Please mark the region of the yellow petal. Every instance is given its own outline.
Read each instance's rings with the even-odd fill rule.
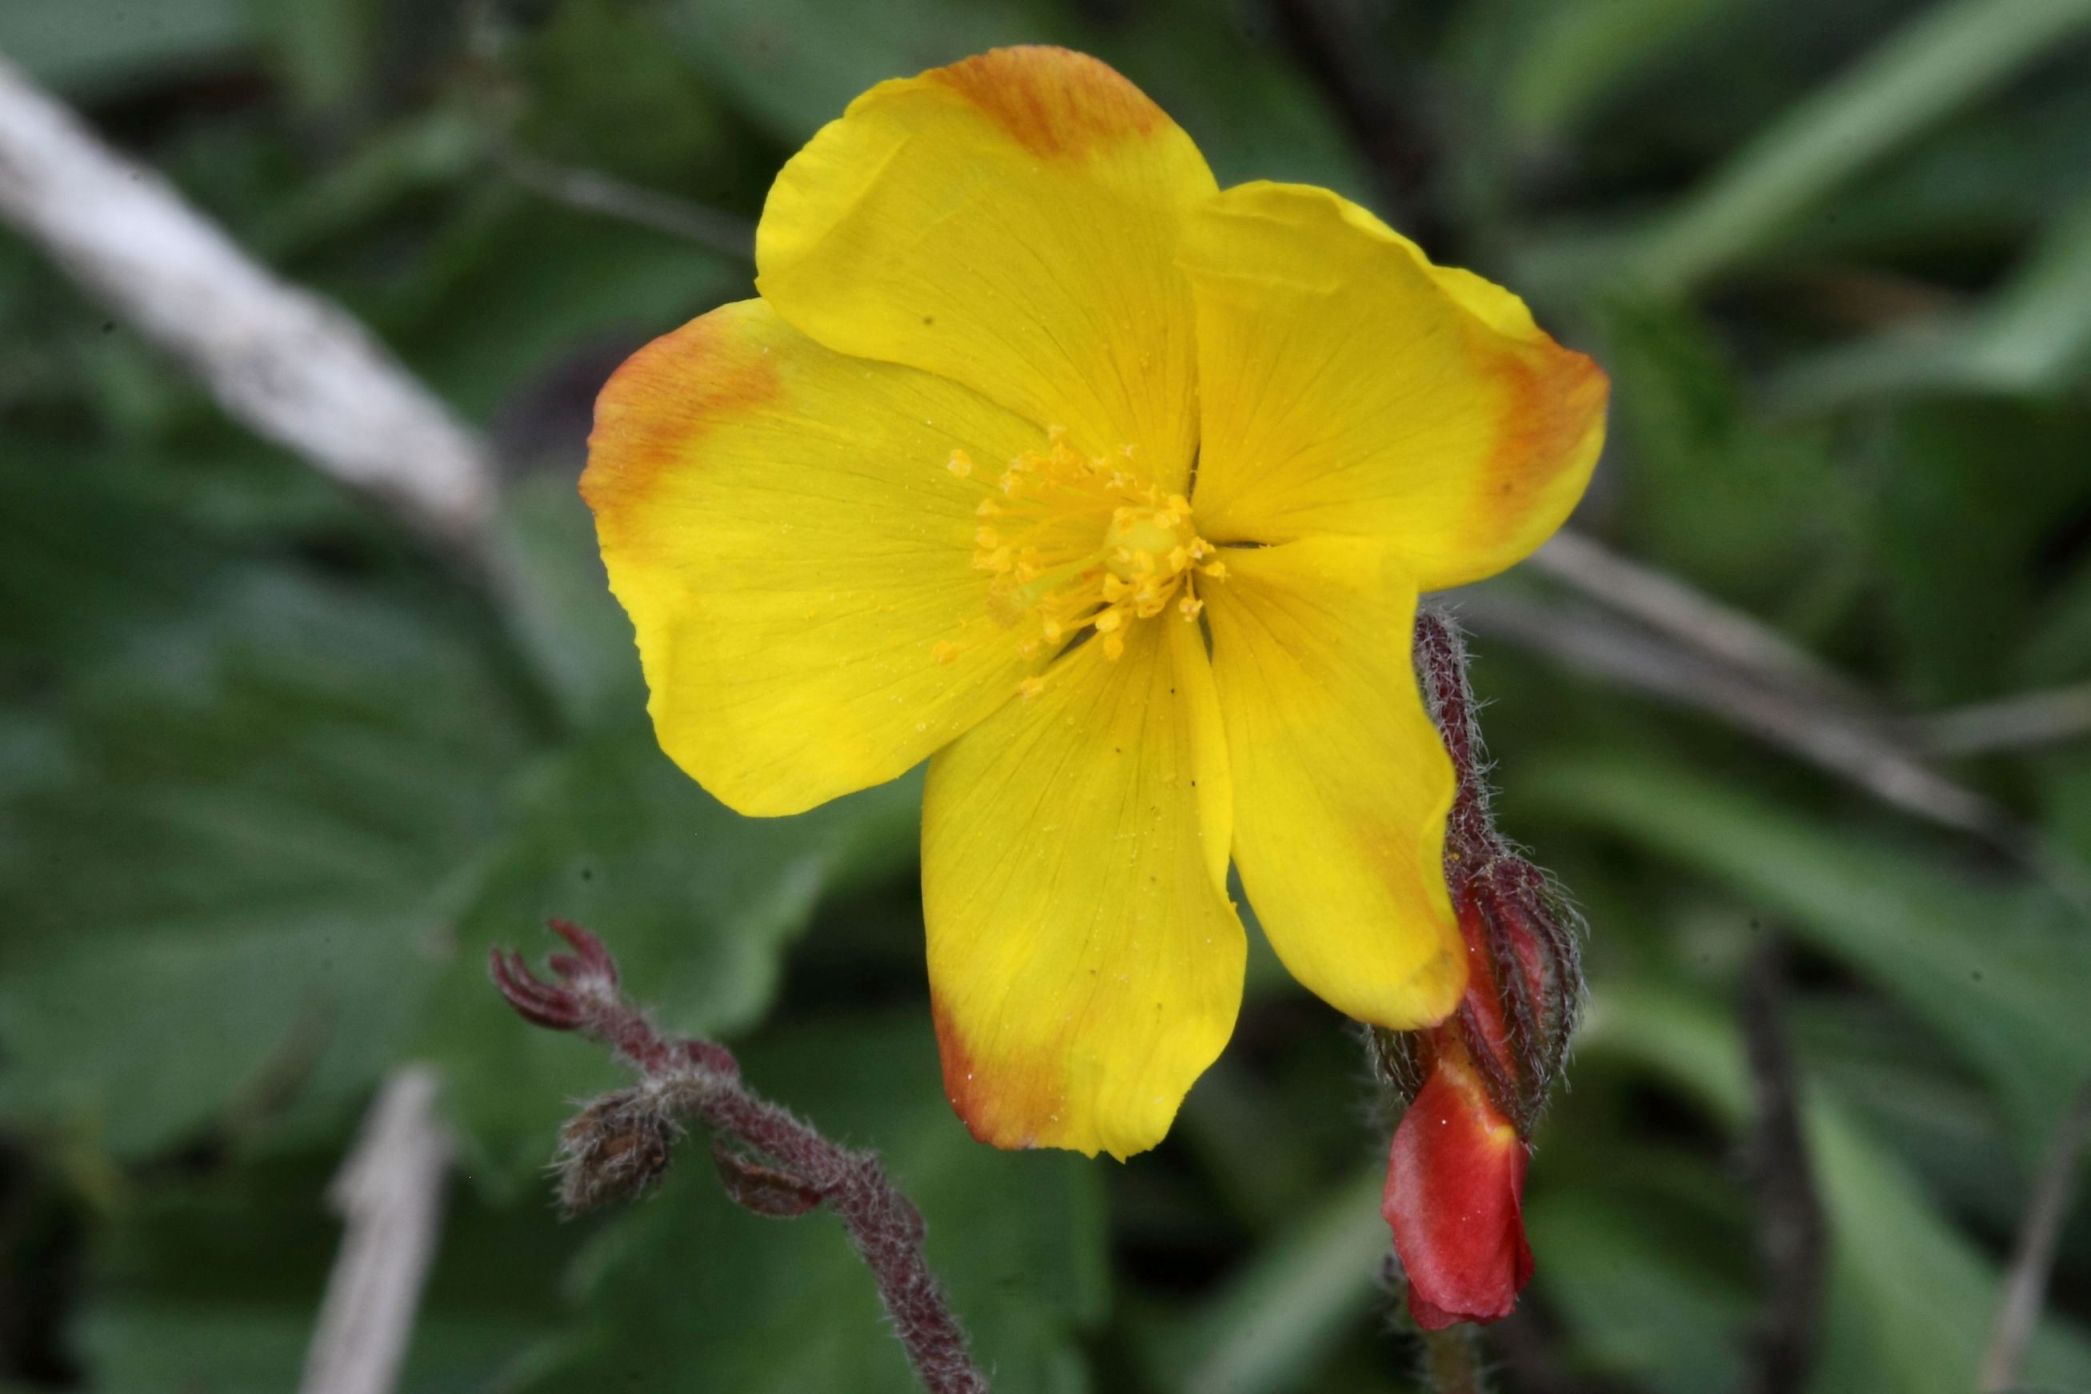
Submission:
[[[898,775],[1008,701],[1033,665],[1015,650],[1024,635],[989,618],[985,579],[971,566],[981,484],[957,477],[953,451],[996,461],[1036,444],[1037,430],[962,388],[910,369],[842,358],[797,333],[758,300],[722,307],[637,352],[601,393],[582,492],[593,509],[611,585],[636,627],[657,735],[665,751],[717,798],[746,814],[788,814]]]
[[[1608,381],[1589,358],[1554,344],[1514,295],[1468,272],[1432,266],[1419,250],[1364,210],[1325,190],[1264,183],[1228,189],[1195,215],[1185,249],[1198,315],[1203,433],[1195,502],[1201,534],[1214,541],[1279,542],[1316,534],[1379,537],[1395,544],[1423,590],[1455,585],[1499,572],[1536,549],[1567,518],[1586,485],[1601,446]]]
[[[976,1137],[1002,1147],[1053,1146],[1125,1156],[1158,1143],[1193,1081],[1220,1052],[1239,1009],[1245,938],[1224,891],[1230,798],[1219,718],[1197,625],[1163,617],[1131,626],[1122,658],[1109,660],[1100,641],[1081,645],[1046,673],[1038,693],[1005,708],[931,761],[924,811],[924,891],[931,979],[947,1094]]]
[[[1247,896],[1280,959],[1303,985],[1352,1018],[1399,1030],[1435,1023],[1452,1010],[1465,986],[1465,960],[1443,874],[1444,827],[1455,784],[1450,762],[1422,703],[1410,656],[1416,591],[1382,542],[1317,537],[1267,548],[1228,549],[1226,579],[1203,586],[1213,637],[1212,657],[1236,793],[1234,856]]]
[[[784,167],[771,191],[757,234],[758,290],[795,326],[839,351],[915,366],[961,381],[1041,425],[1061,425],[1084,453],[1104,454],[1132,444],[1143,472],[1168,492],[1183,488],[1195,439],[1195,369],[1188,292],[1176,263],[1185,210],[1216,187],[1191,140],[1136,87],[1096,59],[1052,47],[1000,49],[914,78],[884,82],[859,98]]]

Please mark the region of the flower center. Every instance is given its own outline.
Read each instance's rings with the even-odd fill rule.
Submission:
[[[1132,467],[1132,446],[1123,447],[1115,458],[1088,458],[1074,449],[1056,427],[1044,448],[1017,456],[991,485],[977,507],[974,567],[989,575],[989,612],[1003,625],[1035,624],[1035,633],[1019,646],[1027,656],[1056,646],[1093,628],[1108,660],[1122,657],[1129,625],[1172,611],[1185,622],[1195,620],[1204,603],[1196,595],[1197,575],[1220,578],[1225,568],[1193,527],[1190,503],[1180,494],[1166,494]],[[971,478],[974,464],[963,452],[954,452],[947,467],[961,477]],[[958,655],[956,645],[938,645],[937,658],[949,662]],[[1025,693],[1036,692],[1036,678],[1026,681]]]

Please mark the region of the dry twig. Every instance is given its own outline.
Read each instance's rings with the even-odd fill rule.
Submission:
[[[1742,1385],[1745,1394],[1780,1394],[1803,1387],[1817,1347],[1827,1235],[1825,1216],[1814,1181],[1802,1127],[1800,1085],[1783,1021],[1784,965],[1780,947],[1774,939],[1759,948],[1745,981],[1742,1017],[1754,1104],[1749,1159],[1758,1199],[1757,1232],[1764,1296],[1759,1323],[1752,1339]]]
[[[1918,719],[1915,725],[1917,737],[1926,747],[1942,754],[1961,756],[2027,749],[2091,737],[2091,683],[2081,683],[1968,705]]]
[[[1511,596],[1481,592],[1461,596],[1460,615],[1475,627],[1589,673],[1714,716],[1835,774],[1891,806],[2000,845],[2013,842],[2010,817],[1988,800],[1930,768],[1889,735],[1885,723],[1768,675],[1763,668],[1748,668],[1707,655],[1592,610],[1535,603]]]
[[[1667,574],[1628,559],[1574,529],[1562,529],[1529,560],[1532,569],[1691,648],[1787,690],[1813,704],[1862,708],[1871,701],[1863,691],[1774,629],[1742,611],[1722,603]]]
[[[333,1183],[329,1198],[345,1220],[345,1236],[329,1279],[299,1394],[386,1394],[393,1388],[412,1333],[415,1313],[440,1230],[442,1183],[452,1149],[436,1113],[437,1076],[426,1066],[407,1066],[393,1073],[381,1089],[353,1149]]]
[[[746,220],[696,202],[626,182],[597,171],[553,163],[528,152],[503,137],[494,141],[494,162],[509,178],[538,196],[576,210],[612,218],[689,241],[723,256],[753,262],[755,230]]]
[[[787,1219],[824,1205],[840,1218],[871,1273],[895,1333],[928,1394],[984,1394],[989,1387],[923,1251],[924,1222],[915,1206],[893,1185],[876,1155],[839,1146],[784,1108],[754,1093],[740,1079],[738,1062],[725,1048],[709,1041],[666,1037],[620,993],[615,961],[598,938],[577,926],[556,919],[550,925],[573,949],[550,959],[556,982],[539,979],[516,953],[493,950],[489,964],[495,984],[520,1015],[546,1029],[575,1031],[610,1047],[639,1076],[640,1084],[593,1101],[564,1129],[560,1159],[563,1200],[573,1210],[634,1194],[650,1185],[668,1165],[670,1145],[683,1120],[693,1118],[712,1131],[714,1160],[731,1199],[754,1212]]]
[[[2026,1206],[1977,1388],[1995,1394],[2015,1384],[2024,1353],[2038,1325],[2059,1239],[2087,1146],[2091,1146],[2091,1083],[2086,1084],[2061,1122]]]
[[[494,473],[482,443],[352,318],[332,305],[267,273],[151,169],[122,156],[97,139],[75,116],[0,57],[0,213],[101,300],[186,365],[233,417],[337,479],[381,497],[412,526],[454,544],[475,548],[494,501]]]

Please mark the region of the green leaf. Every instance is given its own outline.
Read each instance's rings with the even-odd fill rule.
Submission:
[[[1657,57],[1675,50],[1682,39],[1732,7],[1734,0],[1599,0],[1590,4],[1508,6],[1491,16],[1495,28],[1516,32],[1516,50],[1502,100],[1513,137],[1528,142],[1560,140],[1581,118]]]
[[[1852,965],[1923,1020],[2007,1100],[2021,1146],[2033,1156],[2091,1065],[2091,1039],[2082,1030],[2082,983],[2091,980],[2091,945],[2054,894],[2041,887],[1982,879],[1941,865],[1937,855],[1870,836],[1847,821],[1831,822],[1655,759],[1622,755],[1553,765],[1526,774],[1520,797],[1542,803],[1554,817],[1609,831],[1704,874],[1780,920],[1815,947]]]
[[[248,42],[252,34],[248,0],[158,0],[143,14],[105,0],[10,0],[0,8],[0,50],[43,83],[73,90],[109,89],[167,70],[188,67],[223,56]]]
[[[1825,1342],[1808,1387],[1823,1394],[1855,1389],[1894,1389],[1900,1394],[1962,1394],[1974,1384],[2001,1278],[1994,1265],[1943,1216],[1902,1164],[1857,1126],[1834,1095],[1804,1083],[1804,1128],[1810,1164],[1829,1225],[1828,1299],[1823,1319]],[[1649,984],[1621,984],[1598,998],[1579,1044],[1584,1057],[1623,1057],[1690,1093],[1733,1130],[1746,1124],[1748,1105],[1741,1046],[1731,1024],[1712,1007]],[[2043,1325],[2029,1353],[2025,1381],[2073,1388],[2091,1381],[2091,1345],[2077,1327],[2053,1318]]]
[[[1378,1208],[1385,1175],[1377,1168],[1331,1191],[1308,1215],[1293,1222],[1270,1241],[1199,1309],[1196,1319],[1167,1341],[1160,1361],[1172,1370],[1189,1370],[1181,1386],[1208,1394],[1276,1394],[1309,1388],[1337,1345],[1365,1318],[1375,1299],[1377,1278],[1392,1241]]]
[[[14,930],[0,946],[0,1035],[7,1047],[0,1111],[17,1119],[84,1129],[121,1156],[141,1155],[291,1090],[314,1106],[338,1105],[377,1073],[400,1042],[429,969],[429,890],[477,841],[491,778],[528,748],[527,722],[508,694],[490,685],[460,633],[398,604],[340,593],[269,566],[222,573],[196,611],[113,647],[101,663],[76,668],[59,704],[16,729],[42,756],[0,795],[0,890],[14,907]]]
[[[2016,630],[1995,620],[2034,609],[2034,570],[2060,519],[2091,501],[2091,472],[2080,468],[2091,414],[2083,409],[1941,395],[1915,401],[1892,412],[1884,423],[1883,453],[1896,467],[1884,479],[1877,535],[1888,612],[1903,676],[1898,686],[1911,706],[1924,707],[1980,700],[2006,692]]]
[[[2083,195],[2086,163],[2091,160],[2091,90],[2081,80],[2028,83],[1959,115],[1924,142],[1884,157],[1878,169],[1860,178],[1834,199],[1833,214],[1793,229],[1784,245],[1794,256],[1820,262],[1885,259],[1904,266],[1917,258],[1944,273],[1969,253],[2006,249],[2047,227]]]
[[[557,461],[512,483],[502,496],[494,535],[507,579],[503,597],[509,624],[574,729],[589,729],[623,721],[646,706],[646,692],[632,625],[613,597],[597,548],[594,525],[566,461]]]
[[[1978,308],[1894,325],[1880,334],[1788,360],[1770,385],[1769,394],[1781,412],[1823,412],[1878,398],[1920,398],[1947,393],[1983,393],[2035,399],[2062,397],[2084,377],[2091,355],[2091,223],[2091,200],[2080,200],[2042,229],[2025,259]]]
[[[262,49],[296,104],[310,112],[347,106],[372,79],[380,5],[372,0],[246,0],[246,6],[260,32]]]
[[[1642,284],[1679,293],[1764,249],[1804,213],[1881,156],[2068,41],[2091,20],[2091,0],[1943,0],[1885,39],[1867,58],[1777,119],[1683,203],[1662,217],[1627,255],[1633,274]]]
[[[1991,299],[1964,350],[1967,375],[1974,382],[2031,391],[2050,390],[2081,379],[2091,356],[2091,198],[2082,198],[2045,229],[2027,261]]]
[[[677,237],[598,214],[575,212],[514,188],[488,187],[445,229],[430,251],[424,273],[385,298],[376,315],[412,365],[466,413],[487,418],[536,378],[567,365],[576,348],[631,350],[723,301],[749,294],[750,268]],[[584,407],[617,361],[614,354],[598,370],[591,369],[581,399]],[[527,440],[525,454],[542,453],[545,442]]]
[[[1734,1387],[1741,1363],[1738,1337],[1753,1305],[1721,1259],[1735,1257],[1738,1236],[1724,1219],[1662,1192],[1647,1174],[1662,1163],[1653,1180],[1668,1180],[1681,1162],[1676,1156],[1630,1152],[1615,1137],[1607,1151],[1605,1174],[1573,1189],[1556,1183],[1537,1186],[1526,1210],[1528,1236],[1537,1257],[1536,1292],[1573,1332],[1581,1361],[1605,1372],[1628,1376],[1655,1390],[1714,1390]],[[1726,1255],[1709,1255],[1715,1236],[1730,1246]],[[1543,1166],[1556,1170],[1562,1158],[1548,1151]]]
[[[524,148],[544,158],[574,164],[716,205],[724,195],[750,219],[760,206],[761,186],[745,187],[737,177],[764,171],[747,149],[735,147],[749,134],[728,115],[723,97],[681,45],[671,39],[666,7],[618,0],[563,0],[515,53],[516,77],[529,95],[515,136]]]
[[[1000,1394],[1073,1394],[1090,1386],[1077,1339],[1100,1315],[1105,1290],[1100,1163],[1065,1153],[1005,1153],[975,1143],[945,1103],[927,1012],[913,1010],[897,1018],[798,1023],[743,1056],[744,1075],[756,1089],[799,1112],[832,1138],[879,1149],[891,1175],[926,1217],[928,1253]],[[833,1387],[839,1379],[861,1394],[917,1389],[883,1317],[873,1283],[838,1222],[823,1210],[789,1222],[761,1218],[736,1209],[722,1192],[698,1137],[683,1143],[666,1193],[619,1218],[601,1234],[578,1274],[585,1333],[555,1342],[565,1355],[541,1387],[713,1391],[759,1394]]]
[[[1865,502],[1833,462],[1826,433],[1810,424],[1768,423],[1755,411],[1737,366],[1711,324],[1687,305],[1614,294],[1600,306],[1606,368],[1614,377],[1616,402],[1607,470],[1622,496],[1615,508],[1636,552],[1725,596],[1766,607],[1790,598],[1800,578],[1850,556],[1861,542]]]

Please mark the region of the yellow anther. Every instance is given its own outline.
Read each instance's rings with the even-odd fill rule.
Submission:
[[[1044,688],[1045,684],[1044,679],[1035,675],[1024,678],[1018,685],[1018,690],[1021,698],[1027,701],[1037,697]]]
[[[1198,574],[1224,575],[1216,561],[1202,566],[1214,551],[1195,531],[1191,502],[1182,495],[1165,493],[1130,465],[1135,451],[1128,445],[1093,455],[1075,448],[1064,428],[1053,426],[1043,446],[1012,458],[996,478],[979,482],[972,566],[986,575],[986,607],[997,624],[1036,626],[1015,645],[1024,658],[1039,657],[1092,629],[1107,660],[1123,655],[1134,623],[1166,614],[1172,605],[1187,619],[1203,608],[1195,593]],[[953,450],[947,465],[957,478],[972,478],[975,464],[963,450]],[[931,650],[938,663],[955,662],[961,646],[948,642]],[[1035,695],[1043,683],[1034,679],[1021,685],[1025,696]]]

